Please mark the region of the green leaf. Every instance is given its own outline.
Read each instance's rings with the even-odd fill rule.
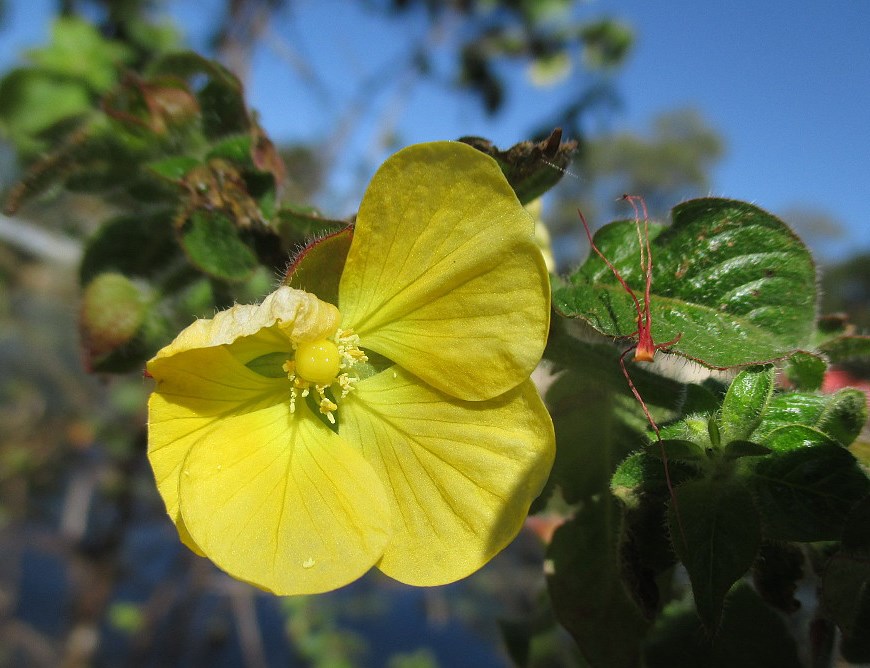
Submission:
[[[855,624],[860,618],[863,612],[870,604],[870,549],[842,550],[831,556],[824,570],[822,587],[824,608],[846,635],[852,635],[856,632]]]
[[[252,137],[248,134],[243,134],[227,137],[213,145],[206,156],[206,160],[217,158],[222,158],[246,167],[253,167],[251,155]]]
[[[61,79],[38,70],[28,69],[18,69],[12,71],[0,80],[0,134],[12,141],[26,162],[41,155],[41,153],[55,149],[57,144],[56,138],[47,136],[48,131],[83,118],[93,108],[93,101],[86,89],[81,83]]]
[[[825,438],[823,434],[801,427],[788,427],[778,430],[777,436],[766,444],[780,451],[765,457],[743,461],[750,462],[744,478],[752,490],[768,539],[806,542],[838,539],[843,528],[845,518],[853,506],[870,492],[870,482],[850,452],[838,444]]]
[[[847,518],[842,536],[842,546],[846,549],[866,549],[870,550],[870,497],[865,498],[854,507]]]
[[[749,456],[762,456],[771,453],[771,449],[763,445],[751,441],[741,440],[735,440],[729,442],[723,449],[722,455],[726,459],[737,459]]]
[[[624,23],[611,19],[606,19],[586,23],[579,32],[583,43],[582,56],[584,64],[591,69],[610,69],[619,66],[625,59],[630,52],[634,41],[634,34],[632,29]]]
[[[707,668],[765,668],[794,667],[802,665],[795,642],[779,614],[767,606],[749,586],[742,583],[733,589],[724,612],[721,626],[712,638],[702,628],[692,610],[680,603],[673,603],[665,609],[650,634],[645,653],[645,667],[650,668],[700,667]]]
[[[564,498],[571,504],[606,490],[614,469],[631,451],[641,448],[648,439],[646,433],[648,425],[619,368],[618,355],[612,346],[588,343],[571,336],[565,331],[566,322],[555,321],[553,325],[545,356],[554,362],[554,368],[559,374],[547,390],[545,399],[554,423],[557,444],[556,457],[549,484],[558,485]],[[675,411],[680,407],[684,393],[682,384],[645,371],[632,369],[636,386],[658,404],[649,408],[659,417],[659,405]],[[661,461],[655,464],[661,470]]]
[[[179,233],[181,245],[192,264],[208,275],[223,280],[234,282],[242,281],[251,275],[258,264],[256,255],[242,240],[238,231],[229,217],[219,211],[194,211]]]
[[[773,394],[775,382],[775,370],[771,365],[763,367],[754,367],[741,371],[730,385],[723,402],[721,412],[722,429],[725,442],[738,439],[748,439],[759,424]]]
[[[203,133],[208,139],[216,139],[235,134],[245,133],[251,128],[251,123],[244,100],[241,83],[230,71],[218,63],[193,52],[177,52],[162,57],[150,67],[150,74],[167,74],[185,78],[197,83],[204,77],[205,81],[196,92],[201,110]]]
[[[172,211],[163,211],[150,214],[120,216],[105,223],[88,241],[80,267],[80,279],[84,285],[98,274],[109,271],[116,271],[129,276],[154,276],[181,257],[172,230]]]
[[[659,613],[662,603],[661,585],[668,596],[672,583],[673,569],[677,562],[667,529],[666,514],[669,497],[667,491],[657,494],[645,494],[639,497],[637,505],[631,507],[625,506],[619,546],[620,571],[630,594],[640,606],[646,618],[652,619]]]
[[[194,168],[202,164],[199,160],[190,156],[180,155],[153,161],[145,165],[145,167],[164,179],[174,182],[181,182],[188,173]]]
[[[832,555],[826,565],[822,577],[822,600],[825,610],[843,631],[841,650],[844,658],[854,663],[870,661],[870,497],[866,497],[854,507],[846,519],[842,540],[842,548]]]
[[[548,389],[545,398],[553,420],[557,443],[556,458],[549,483],[559,487],[564,498],[569,503],[575,503],[588,498],[607,489],[613,465],[613,458],[619,459],[612,451],[615,445],[613,417],[613,396],[613,392],[602,388],[593,375],[570,370],[565,372],[555,379]]]
[[[675,500],[669,508],[668,522],[675,550],[688,572],[697,611],[706,628],[712,630],[718,627],[726,594],[735,582],[746,574],[755,559],[761,539],[761,526],[751,494],[744,486],[738,483],[710,480],[697,480],[684,483],[675,489]]]
[[[850,335],[844,335],[826,341],[818,346],[819,350],[828,356],[831,363],[838,364],[861,359],[870,359],[870,336]]]
[[[838,441],[842,445],[847,446],[855,440],[866,422],[867,412],[865,394],[859,390],[847,388],[831,394],[784,393],[776,396],[771,400],[763,422],[753,435],[753,439],[764,444],[776,431],[785,426],[801,426],[811,427]]]
[[[552,567],[546,579],[556,618],[568,630],[591,665],[612,668],[633,668],[639,664],[641,646],[648,624],[637,605],[628,594],[623,583],[616,555],[619,523],[621,514],[617,502],[608,496],[585,504],[573,519],[557,529],[546,555]]]
[[[654,224],[649,227],[654,267],[651,299],[652,332],[655,342],[664,342],[683,334],[671,351],[711,367],[722,368],[765,363],[784,358],[808,343],[815,316],[816,289],[814,264],[807,248],[779,219],[752,205],[738,201],[711,198],[688,201],[673,208],[673,225],[666,229]],[[601,259],[592,252],[582,267],[570,277],[570,283],[554,291],[553,304],[564,316],[581,318],[608,337],[630,337],[637,329],[637,314],[633,301]],[[635,221],[623,221],[604,226],[595,236],[596,244],[642,301],[645,278],[640,265],[640,251]]]
[[[688,463],[694,463],[703,462],[707,459],[706,454],[697,443],[689,440],[677,439],[663,439],[663,440],[651,443],[647,448],[648,452],[659,458],[666,457],[668,461],[676,461]]]
[[[804,577],[804,557],[801,548],[792,543],[767,542],[762,545],[752,570],[753,582],[758,592],[768,604],[788,614],[796,612],[802,605],[795,597],[799,581]]]
[[[648,451],[634,453],[621,462],[611,478],[610,485],[612,493],[630,508],[635,507],[643,495],[648,494],[658,495],[663,501],[669,497],[668,480],[660,455],[649,454],[654,451],[648,448]],[[672,486],[676,487],[688,480],[693,480],[699,476],[700,472],[696,466],[677,461],[669,461],[668,470]]]
[[[763,442],[769,449],[779,453],[784,453],[815,446],[832,446],[836,445],[827,434],[813,427],[801,424],[793,424],[779,427],[766,436]]]
[[[130,49],[120,42],[105,39],[95,27],[86,21],[72,17],[62,17],[57,19],[52,27],[52,39],[49,46],[29,52],[29,59],[42,70],[64,78],[77,79],[86,83],[95,93],[104,93],[116,82],[119,68],[126,62],[130,61],[133,55]]]

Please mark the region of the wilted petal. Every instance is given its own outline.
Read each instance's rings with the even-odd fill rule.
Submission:
[[[218,313],[211,319],[199,319],[183,330],[172,343],[159,351],[148,367],[150,374],[155,375],[154,362],[193,349],[233,344],[237,356],[251,359],[262,354],[275,351],[280,344],[320,339],[332,334],[337,329],[341,317],[335,306],[321,301],[311,294],[285,286],[281,286],[265,298],[262,303],[251,305],[237,305]],[[242,354],[242,343],[249,350]]]
[[[541,254],[534,242],[534,226],[493,159],[461,143],[440,142],[411,146],[388,159],[374,177],[364,197],[340,285],[339,304],[343,317],[342,326],[359,333],[363,346],[388,357],[438,389],[463,399],[478,400],[498,396],[527,378],[541,357],[549,323],[549,278]]]
[[[546,482],[554,456],[554,435],[551,421],[530,380],[494,399],[478,402],[459,401],[427,386],[406,371],[394,367],[361,382],[356,391],[342,403],[339,432],[359,448],[378,473],[388,491],[393,513],[393,534],[378,568],[398,581],[421,586],[444,584],[460,579],[480,568],[514,538],[525,519],[529,506]]]

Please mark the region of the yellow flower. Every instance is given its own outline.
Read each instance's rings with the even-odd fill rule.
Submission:
[[[476,571],[513,539],[548,475],[555,452],[552,422],[528,377],[542,355],[549,323],[549,278],[533,236],[533,225],[494,161],[462,143],[440,142],[409,147],[390,158],[378,171],[364,196],[338,289],[338,308],[304,291],[282,285],[259,305],[237,305],[207,320],[197,320],[147,364],[157,386],[149,402],[149,457],[165,505],[185,544],[233,576],[279,594],[327,592],[353,581],[374,566],[397,581],[424,586],[452,582]]]

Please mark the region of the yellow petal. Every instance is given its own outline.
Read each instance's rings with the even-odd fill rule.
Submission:
[[[184,464],[179,486],[182,519],[194,542],[217,565],[234,577],[281,595],[320,593],[338,588],[360,577],[378,561],[389,539],[390,513],[384,489],[370,465],[363,459],[359,452],[319,422],[302,402],[292,416],[284,403],[241,415],[231,433],[226,433],[223,425],[194,443]]]
[[[246,429],[245,417],[248,413],[288,401],[289,383],[286,379],[266,378],[248,369],[232,354],[226,345],[210,348],[195,349],[150,361],[148,368],[158,383],[149,400],[148,435],[148,457],[155,475],[158,489],[173,520],[178,521],[178,485],[182,462],[194,444],[210,437],[212,433],[219,432],[222,438],[233,439],[243,435]]]
[[[361,337],[362,345],[389,358],[438,389],[463,399],[478,400],[496,397],[526,379],[540,359],[547,336],[550,307],[549,277],[541,254],[534,241],[534,222],[518,201],[494,160],[466,145],[449,141],[411,146],[388,159],[374,177],[361,204],[352,243],[340,284],[339,303],[345,328],[352,328]]]
[[[258,305],[238,305],[216,314],[213,319],[199,319],[182,331],[171,344],[161,349],[147,365],[148,371],[156,381],[156,388],[149,401],[149,456],[159,490],[174,521],[178,521],[178,483],[180,466],[192,445],[210,431],[219,428],[226,434],[237,428],[233,418],[264,406],[289,401],[289,386],[286,379],[266,378],[246,368],[245,364],[262,355],[285,351],[290,358],[293,342],[322,338],[336,330],[340,317],[336,308],[307,293],[282,286]]]
[[[408,372],[394,367],[361,382],[341,406],[339,433],[360,448],[385,484],[393,509],[393,535],[378,568],[396,580],[420,586],[445,584],[463,578],[481,567],[515,537],[551,469],[555,448],[552,422],[530,380],[500,397],[480,402],[464,402],[422,384]]]

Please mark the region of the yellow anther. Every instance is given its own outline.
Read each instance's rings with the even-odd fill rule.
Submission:
[[[355,389],[355,385],[359,380],[359,378],[354,376],[350,376],[346,373],[339,375],[337,379],[341,390],[340,398],[345,398],[349,393]]]
[[[338,330],[335,337],[339,353],[341,357],[341,369],[347,369],[352,367],[359,362],[364,362],[368,360],[367,356],[359,347],[360,340],[358,335],[354,334],[352,330]]]

